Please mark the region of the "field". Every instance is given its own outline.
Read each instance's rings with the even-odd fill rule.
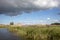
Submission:
[[[16,34],[17,35],[23,39],[21,40],[60,40],[60,25],[52,25],[40,26],[34,25],[24,26],[18,27],[20,26],[15,27],[15,26],[8,25],[6,26],[0,26],[0,28],[8,28],[9,31]]]

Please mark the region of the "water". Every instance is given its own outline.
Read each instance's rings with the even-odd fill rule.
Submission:
[[[0,40],[20,40],[20,38],[19,38],[15,35],[14,35],[10,32],[9,31],[7,28],[0,28]]]

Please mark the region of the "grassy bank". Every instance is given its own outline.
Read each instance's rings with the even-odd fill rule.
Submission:
[[[22,37],[23,40],[60,40],[60,26],[52,25],[54,26],[48,26],[44,27],[34,26],[23,27],[19,27],[9,26],[5,27],[7,28],[11,31],[10,32],[16,33],[18,36]]]

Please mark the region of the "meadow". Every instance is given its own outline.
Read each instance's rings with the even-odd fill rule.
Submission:
[[[39,26],[35,25],[23,26],[16,26],[8,25],[6,26],[0,26],[0,28],[8,28],[9,31],[13,33],[15,33],[15,35],[20,36],[18,37],[22,38],[22,40],[60,40],[60,25],[51,25]]]

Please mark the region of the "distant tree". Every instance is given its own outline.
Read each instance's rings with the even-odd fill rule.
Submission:
[[[51,25],[60,25],[60,23],[51,23]]]
[[[14,25],[14,22],[10,22],[10,25]]]

